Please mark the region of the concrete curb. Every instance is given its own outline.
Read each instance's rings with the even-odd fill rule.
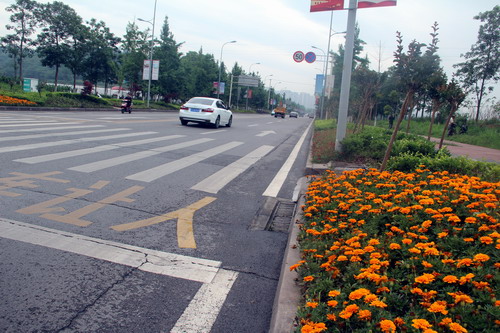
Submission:
[[[298,181],[294,191],[292,200],[297,203],[297,208],[289,229],[289,235],[285,251],[279,280],[276,294],[273,306],[273,311],[269,333],[291,333],[295,331],[296,327],[296,315],[302,295],[300,287],[297,282],[299,277],[298,272],[289,270],[290,266],[297,263],[300,259],[300,249],[298,245],[297,239],[302,223],[302,207],[305,202],[305,195],[308,185],[308,181],[306,176],[304,176]],[[305,172],[305,175],[320,175],[325,173],[328,170],[332,170],[338,174],[348,170],[353,170],[367,167],[354,164],[342,162],[335,162],[335,168],[332,162],[324,164],[318,164],[312,163],[312,141],[313,135],[311,138]]]

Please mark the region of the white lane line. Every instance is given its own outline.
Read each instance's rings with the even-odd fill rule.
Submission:
[[[104,127],[104,125],[83,125],[79,126],[71,126],[51,127],[46,128],[28,129],[24,129],[4,130],[0,130],[0,134],[9,133],[30,132],[37,131],[35,132],[44,131],[60,130],[67,129],[76,129],[89,128]]]
[[[288,158],[283,165],[269,185],[265,191],[264,190],[263,196],[273,197],[277,197],[277,196],[285,181],[297,157],[301,147],[313,123],[311,123],[307,128],[299,140],[290,154]]]
[[[62,125],[79,124],[76,122],[64,122],[66,123],[60,122],[54,122],[52,121],[48,123],[24,124],[14,124],[0,125],[0,127],[19,127],[34,126],[38,126],[57,125]]]
[[[146,182],[150,182],[174,172],[192,165],[211,157],[224,152],[231,149],[243,144],[242,142],[231,142],[226,144],[177,160],[158,166],[154,168],[137,173],[126,177],[126,179],[141,181]]]
[[[115,144],[109,145],[105,145],[89,148],[79,149],[56,153],[23,158],[17,159],[13,161],[20,162],[24,163],[33,164],[62,159],[71,157],[80,156],[93,153],[100,152],[108,151],[118,149],[122,147],[127,147],[144,144],[161,141],[179,138],[184,137],[183,135],[172,135],[168,136],[147,139]]]
[[[205,132],[199,133],[203,135],[218,133],[224,132],[228,131],[224,129],[222,130],[214,130],[206,132]]]
[[[57,133],[37,134],[19,136],[7,137],[0,138],[0,142],[11,141],[31,139],[46,137],[57,136],[70,136],[86,134],[91,134],[109,132],[114,132],[119,131],[130,130],[127,128],[119,128],[115,129],[111,129],[91,130],[83,131],[61,132]]]
[[[30,123],[52,123],[55,121],[51,120],[26,120],[21,119],[17,120],[0,120],[1,122],[1,124],[13,124],[17,123],[21,124]]]
[[[192,187],[191,189],[202,191],[215,194],[226,185],[254,164],[261,158],[266,155],[274,148],[273,146],[263,145],[245,156],[220,170]]]
[[[135,133],[131,133],[98,137],[82,138],[71,140],[64,140],[52,142],[48,142],[42,143],[13,146],[0,148],[0,153],[9,152],[19,151],[50,147],[65,145],[73,144],[82,142],[86,142],[104,140],[133,137],[152,134],[156,134],[158,132],[139,132]]]
[[[105,240],[61,231],[7,219],[0,218],[0,237],[17,241],[73,253],[106,261],[131,267],[135,267],[143,271],[168,276],[204,283],[212,283],[217,275],[221,262],[168,253]]]
[[[200,139],[176,144],[135,153],[121,156],[114,158],[107,159],[86,164],[74,167],[68,168],[70,170],[89,173],[92,172],[123,164],[134,161],[153,156],[166,152],[186,148],[192,146],[201,144],[213,140],[213,139],[204,138]]]
[[[187,332],[194,333],[203,333],[210,332],[213,325],[238,275],[236,272],[220,269],[212,283],[203,285],[197,293],[169,333],[183,333]]]
[[[248,127],[252,127],[259,126],[259,124],[252,124],[248,125]]]

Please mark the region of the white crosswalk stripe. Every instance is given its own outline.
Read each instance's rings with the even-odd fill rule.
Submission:
[[[214,174],[195,185],[191,189],[202,191],[215,194],[231,181],[241,174],[273,149],[273,146],[263,145],[235,162],[225,167]]]
[[[74,129],[93,128],[104,127],[104,125],[82,125],[80,126],[63,126],[57,127],[37,128],[36,130],[37,132],[42,131],[65,130],[63,129]],[[31,129],[24,129],[4,130],[0,130],[0,134],[26,132],[33,132],[33,129],[29,128]]]
[[[72,144],[82,142],[87,142],[94,141],[115,139],[133,137],[152,134],[156,134],[158,132],[138,132],[136,133],[131,133],[115,135],[97,137],[83,138],[71,140],[65,140],[50,142],[23,145],[7,147],[0,148],[0,153],[19,151],[50,147]]]
[[[70,168],[69,170],[84,172],[88,173],[104,169],[115,166],[134,161],[140,160],[144,158],[154,156],[166,152],[186,148],[192,146],[201,144],[213,140],[205,138],[176,144],[135,153],[104,160]]]
[[[90,134],[110,132],[115,132],[119,131],[130,130],[129,128],[119,128],[115,129],[110,129],[90,130],[84,131],[66,132],[39,134],[28,135],[8,137],[0,137],[0,142],[10,141],[14,141],[30,139],[36,139],[45,137],[60,136],[73,136],[77,135]]]
[[[85,155],[93,153],[108,151],[117,149],[123,147],[128,147],[168,140],[184,137],[183,135],[168,135],[170,136],[159,137],[135,141],[115,144],[111,145],[105,145],[89,148],[73,150],[57,153],[43,155],[24,158],[13,160],[15,161],[24,163],[33,164],[73,157]]]
[[[127,179],[141,181],[146,182],[150,182],[187,167],[200,162],[211,157],[219,154],[243,144],[242,142],[238,142],[230,142],[220,146],[183,158],[137,173],[126,177]]]
[[[53,122],[49,122],[51,123],[41,123],[31,124],[33,123],[27,124],[18,124],[20,123],[12,124],[0,125],[0,127],[18,127],[35,126],[39,126],[56,125],[62,125],[79,124],[76,122],[67,122],[63,123],[59,122],[60,123]]]

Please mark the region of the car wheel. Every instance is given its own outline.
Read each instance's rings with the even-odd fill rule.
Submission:
[[[183,126],[186,126],[188,123],[188,121],[181,119],[180,121]]]
[[[232,123],[232,116],[230,116],[230,117],[227,124],[226,123],[226,127],[231,127]]]
[[[213,123],[213,127],[217,129],[218,127],[219,129],[220,123],[220,117],[218,116],[214,124]]]

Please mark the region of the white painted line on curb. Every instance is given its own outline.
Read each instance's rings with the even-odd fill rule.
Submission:
[[[313,123],[311,123],[304,132],[287,159],[283,165],[269,185],[267,189],[264,191],[263,196],[276,197],[281,189],[295,161],[297,157],[301,147]]]

